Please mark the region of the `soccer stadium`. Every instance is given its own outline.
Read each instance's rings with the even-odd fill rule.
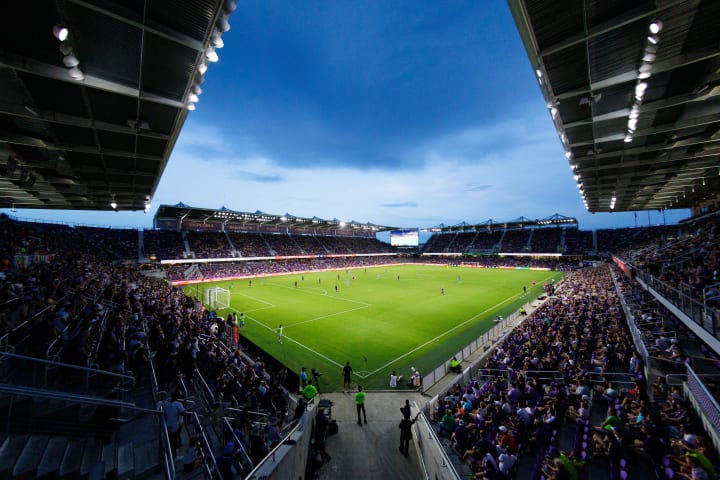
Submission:
[[[39,0],[5,4],[0,61],[2,125],[0,129],[0,479],[396,479],[551,480],[720,478],[720,34],[720,2],[713,0],[650,1],[596,0],[508,0],[500,5],[464,5],[480,18],[495,8],[513,25],[478,24],[449,5],[417,5],[417,17],[398,7],[308,2],[298,18],[273,9],[283,4],[229,0]],[[478,29],[505,29],[523,48],[522,68],[511,74],[528,79],[544,103],[542,123],[521,132],[538,151],[546,126],[561,149],[560,160],[537,157],[531,169],[542,184],[549,162],[562,163],[576,203],[587,213],[633,219],[632,225],[585,229],[579,217],[548,211],[538,218],[502,216],[508,207],[518,215],[531,204],[576,208],[555,197],[551,182],[527,204],[520,170],[505,172],[514,184],[493,201],[480,202],[493,179],[470,183],[423,180],[430,202],[377,200],[364,171],[379,170],[377,182],[402,176],[402,168],[383,170],[363,157],[368,151],[348,138],[331,138],[332,147],[362,156],[354,175],[334,165],[337,181],[324,178],[327,192],[305,185],[302,195],[282,197],[294,207],[308,203],[319,210],[284,213],[179,201],[182,195],[215,194],[233,173],[205,160],[230,149],[203,126],[201,97],[224,94],[211,79],[225,44],[277,27],[294,40],[285,71],[288,81],[309,89],[301,43],[317,41],[313,18],[332,18],[331,41],[362,34],[371,12],[380,13],[382,28],[407,33],[417,44],[397,45],[388,57],[401,71],[397,76],[364,59],[367,70],[352,70],[350,85],[385,76],[392,79],[380,103],[412,85],[404,50],[420,51],[421,64],[444,63],[428,53]],[[258,181],[264,190],[229,192],[227,206],[274,199],[290,183],[259,153],[240,174]],[[417,225],[412,214],[367,221],[345,220],[375,202],[390,210],[443,208],[444,221]],[[308,138],[331,135],[316,123],[306,129],[291,118],[295,136],[280,136],[280,125],[266,133],[298,156],[305,141],[320,163],[327,162]],[[72,221],[72,214],[144,212],[152,228]],[[154,205],[175,172],[176,156],[188,157],[192,168],[171,192],[178,200]],[[468,207],[496,209],[499,220],[451,222]],[[263,77],[265,94],[289,102],[291,92]],[[317,46],[316,55],[342,65],[351,54]],[[250,25],[244,8],[266,10],[267,25]],[[252,150],[251,127],[234,125],[236,140]],[[271,48],[249,56],[258,68],[241,74],[263,76],[261,56],[273,57]],[[429,163],[451,171],[460,164],[433,153]],[[473,28],[456,34],[442,21],[451,17]],[[388,181],[381,187],[400,198],[406,186]],[[419,30],[437,28],[448,37],[420,38]],[[186,136],[199,143],[175,154]],[[227,88],[244,88],[236,70]],[[465,130],[454,154],[469,149]],[[349,9],[347,18],[328,14],[334,8]],[[49,220],[21,212],[51,211]],[[361,143],[383,142],[376,131]],[[295,165],[287,176],[305,176]],[[248,35],[229,36],[230,26]]]

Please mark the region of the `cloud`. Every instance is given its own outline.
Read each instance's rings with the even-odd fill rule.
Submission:
[[[406,207],[410,207],[414,208],[418,206],[419,205],[415,202],[399,202],[395,203],[386,203],[379,205],[382,207],[395,208]]]
[[[486,190],[492,189],[492,185],[467,185],[464,189],[464,191],[469,192],[485,191]]]
[[[276,174],[264,174],[246,171],[235,171],[232,175],[236,178],[253,182],[262,183],[276,183],[285,182],[286,178],[282,175]]]

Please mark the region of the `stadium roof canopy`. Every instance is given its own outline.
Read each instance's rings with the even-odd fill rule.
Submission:
[[[317,217],[298,217],[288,213],[281,215],[273,214],[257,211],[253,213],[230,210],[223,206],[219,209],[196,208],[181,203],[174,205],[160,205],[154,218],[154,225],[159,228],[170,225],[178,229],[184,228],[193,229],[204,224],[225,225],[262,226],[281,227],[291,229],[310,229],[324,231],[344,229],[367,232],[376,232],[392,230],[397,227],[384,226],[353,221],[343,221],[336,219],[328,220]]]
[[[0,32],[0,207],[111,210],[115,203],[118,210],[143,210],[152,197],[187,114],[200,91],[206,64],[222,41],[221,34],[229,28],[228,17],[236,5],[234,0],[34,0],[4,2],[2,10],[3,26]]]
[[[506,230],[533,229],[538,228],[566,228],[568,227],[577,229],[579,226],[578,221],[572,217],[567,217],[556,213],[547,217],[540,219],[532,219],[524,217],[520,217],[512,220],[500,221],[489,219],[483,222],[473,223],[461,222],[460,224],[449,226],[441,224],[437,226],[423,229],[424,232],[439,233],[456,233],[485,231],[492,232]]]
[[[718,203],[720,183],[720,3],[716,0],[508,0],[521,36],[587,209],[591,212],[686,208],[700,209]]]

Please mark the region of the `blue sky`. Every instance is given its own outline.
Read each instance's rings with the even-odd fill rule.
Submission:
[[[526,218],[542,218],[557,213],[578,218],[581,229],[672,223],[689,215],[689,211],[645,212],[590,215],[585,209],[507,5],[505,1],[306,1],[242,0],[230,20],[231,30],[222,36],[226,46],[218,51],[220,60],[209,67],[197,110],[190,112],[152,202],[151,212],[57,212],[21,210],[14,214],[22,218],[37,218],[102,225],[151,227],[157,205],[182,202],[192,206],[334,218],[402,227],[421,227]]]

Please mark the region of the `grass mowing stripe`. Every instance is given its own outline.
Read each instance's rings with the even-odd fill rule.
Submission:
[[[384,369],[396,362],[418,350],[421,349],[447,335],[458,328],[488,313],[497,309],[515,298],[515,297],[520,298],[526,294],[519,294],[509,297],[505,300],[471,317],[465,321],[446,331],[432,339],[429,340],[425,343],[392,360],[384,365],[362,377],[363,379],[367,378]],[[545,281],[553,277],[551,276],[542,279]]]
[[[563,277],[561,272],[463,268],[421,265],[406,265],[361,269],[351,269],[279,276],[253,281],[252,286],[232,281],[205,285],[226,287],[233,282],[231,305],[236,312],[252,312],[252,320],[242,334],[291,369],[299,372],[301,366],[313,367],[323,372],[321,382],[324,392],[339,389],[342,384],[341,366],[348,360],[356,369],[356,376],[366,389],[387,388],[387,377],[392,369],[408,378],[411,364],[421,371],[427,371],[447,360],[456,352],[494,326],[493,319],[498,314],[507,315],[517,310],[519,306],[543,293],[542,281]],[[276,328],[281,322],[286,328],[284,346],[277,343]],[[523,286],[527,287],[527,298],[522,298]]]

